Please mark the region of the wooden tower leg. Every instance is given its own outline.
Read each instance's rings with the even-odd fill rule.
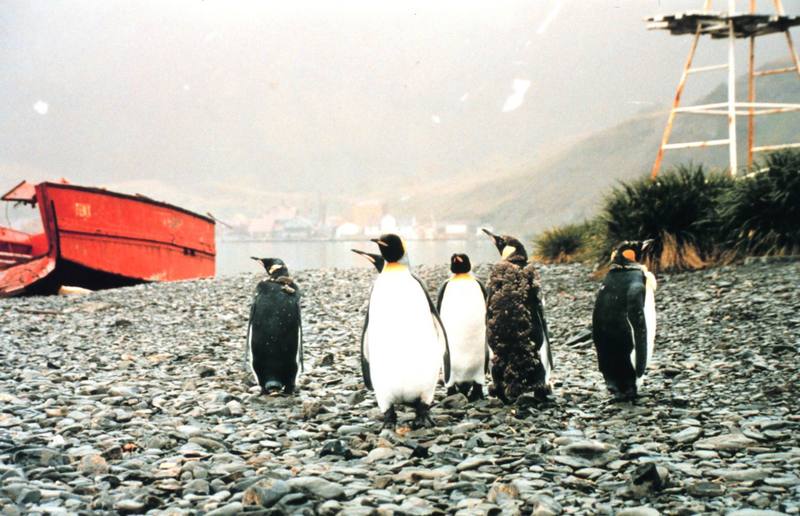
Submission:
[[[651,171],[651,179],[655,180],[660,170],[662,164],[665,147],[668,144],[677,110],[680,104],[681,97],[689,74],[700,36],[700,27],[698,27],[695,34],[676,92],[672,107],[667,122],[658,151],[657,156]],[[705,0],[703,8],[703,12],[708,12],[712,5],[712,0]]]
[[[786,29],[785,33],[787,40],[789,48],[790,54],[793,60],[796,73],[800,76],[800,59],[793,43],[793,40],[790,31],[790,29]],[[774,0],[776,10],[779,15],[783,15],[785,11],[782,4],[782,0]]]
[[[736,88],[735,83],[736,79],[735,70],[735,34],[733,21],[729,19],[728,23],[729,33],[728,72],[728,117],[729,139],[729,159],[730,173],[732,177],[736,176],[738,167],[737,158],[736,116]],[[731,15],[734,11],[735,0],[729,0],[730,11]]]
[[[755,68],[755,36],[750,36],[749,53],[748,91],[748,102],[752,105],[749,109],[748,124],[748,141],[747,166],[752,168],[753,162],[753,150],[755,135],[755,118],[754,114],[755,110],[752,106],[755,101],[755,82],[754,78]],[[750,14],[754,14],[756,10],[756,0],[750,0]]]
[[[657,156],[651,171],[651,179],[655,179],[661,167],[665,146],[669,140],[677,110],[680,104],[682,94],[689,74],[700,36],[700,28],[698,28],[695,34],[680,80],[678,84],[670,113],[662,137]]]

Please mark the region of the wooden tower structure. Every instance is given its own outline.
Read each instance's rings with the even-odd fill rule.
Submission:
[[[800,81],[800,59],[794,45],[790,30],[794,26],[800,26],[800,16],[785,15],[782,0],[771,0],[774,12],[769,14],[756,14],[757,0],[747,0],[750,8],[745,12],[736,12],[736,0],[728,0],[728,12],[711,12],[712,0],[704,0],[703,10],[646,18],[648,29],[669,30],[672,35],[693,35],[693,39],[676,92],[651,175],[654,180],[661,169],[664,152],[673,149],[702,148],[713,146],[729,146],[729,172],[734,177],[738,171],[736,125],[738,116],[748,116],[748,166],[752,165],[753,153],[790,148],[800,148],[800,142],[755,146],[755,116],[775,114],[800,111],[800,103],[756,102],[755,78],[775,74],[794,73]],[[675,118],[679,114],[726,116],[728,124],[728,138],[723,139],[675,143],[669,142]],[[726,102],[681,107],[680,102],[688,77],[692,74],[727,69],[727,87],[728,93]],[[786,39],[793,66],[778,69],[755,71],[755,49],[757,37],[782,32]],[[728,54],[727,63],[711,66],[691,67],[701,35],[716,39],[728,39]],[[748,102],[736,101],[735,43],[737,38],[749,40]]]

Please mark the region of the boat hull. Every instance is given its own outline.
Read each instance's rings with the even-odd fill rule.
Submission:
[[[62,285],[78,286],[95,290],[154,281],[172,281],[214,276],[215,272],[215,247],[213,219],[143,197],[126,195],[95,188],[55,183],[36,184],[36,196],[48,245],[46,253],[40,256],[31,256],[30,260],[0,271],[0,295],[37,294],[53,293]]]

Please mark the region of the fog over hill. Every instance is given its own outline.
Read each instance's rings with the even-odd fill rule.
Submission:
[[[693,0],[540,0],[491,3],[454,1],[389,3],[301,1],[289,4],[238,0],[16,2],[0,0],[0,190],[21,180],[66,177],[75,182],[138,192],[225,218],[240,213],[251,217],[280,202],[310,208],[324,201],[330,211],[342,211],[359,199],[378,198],[401,211],[454,212],[441,201],[464,192],[463,217],[500,216],[495,202],[514,193],[499,186],[490,192],[474,186],[501,177],[532,178],[544,163],[556,163],[571,144],[647,112],[663,108],[670,101],[690,40],[645,30],[642,18],[651,14],[699,8]],[[767,37],[759,47],[759,60],[772,60],[785,55],[785,41]],[[724,58],[724,43],[703,41],[698,64],[714,64]],[[693,82],[686,96],[697,100],[719,83],[720,77],[709,75]],[[552,182],[545,189],[550,197],[560,194],[564,187]],[[413,203],[430,198],[424,207]]]
[[[476,217],[513,232],[529,235],[555,225],[578,222],[596,215],[605,195],[621,181],[649,175],[666,122],[667,111],[661,110],[636,116],[614,127],[596,132],[567,147],[553,157],[508,168],[514,171],[499,178],[488,178],[467,188],[450,193],[444,200],[431,193],[422,194],[406,207],[413,213],[435,202],[441,207],[440,216],[458,219]],[[728,137],[726,117],[698,117],[694,115],[678,115],[670,141],[675,142],[722,139]],[[765,145],[800,141],[800,113],[795,112],[755,118],[756,145]],[[677,164],[700,163],[710,170],[725,170],[728,166],[728,147],[723,146],[704,149],[669,151],[665,153],[662,174]],[[762,77],[758,82],[759,102],[800,102],[800,81],[795,74]],[[742,168],[746,165],[747,118],[741,117],[737,126],[739,163]],[[727,86],[720,86],[696,103],[702,104],[726,101]],[[746,75],[737,80],[738,91],[746,91]],[[766,68],[783,68],[790,63],[777,61],[769,64]]]

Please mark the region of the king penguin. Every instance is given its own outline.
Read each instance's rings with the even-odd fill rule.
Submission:
[[[257,285],[256,294],[251,308],[247,336],[247,361],[258,385],[261,387],[262,394],[281,389],[288,394],[294,391],[297,378],[303,369],[303,349],[300,304],[300,292],[283,261],[276,258],[254,258],[253,259],[260,262],[267,272],[268,277]]]
[[[637,395],[647,366],[653,354],[656,328],[656,314],[654,297],[656,278],[640,262],[652,240],[623,242],[612,252],[610,269],[598,293],[593,314],[593,338],[597,354],[599,368],[612,395],[618,399],[634,399]]]
[[[486,342],[486,291],[483,283],[471,273],[471,264],[467,254],[452,254],[450,268],[452,276],[443,283],[438,292],[437,306],[442,322],[447,333],[450,352],[451,368],[450,380],[447,384],[449,396],[458,392],[468,396],[470,402],[483,398],[483,386],[489,363],[489,351]]]
[[[403,404],[412,405],[417,413],[412,425],[415,429],[434,425],[429,413],[440,372],[443,366],[445,382],[450,379],[450,361],[446,332],[423,283],[410,272],[405,247],[399,236],[392,234],[386,234],[372,241],[378,244],[381,255],[385,262],[372,287],[361,343],[362,372],[366,386],[374,391],[378,406],[384,416],[383,427],[393,429],[397,422],[396,406]]]
[[[519,240],[511,236],[494,234],[485,228],[484,233],[490,236],[501,255],[501,259],[491,270],[488,287],[487,306],[487,340],[494,354],[492,361],[493,392],[504,402],[511,402],[523,393],[532,391],[537,398],[543,401],[552,391],[551,374],[554,367],[549,333],[544,314],[544,305],[539,272],[533,264],[528,262],[527,252]]]
[[[385,261],[381,255],[367,252],[356,249],[351,249],[351,251],[362,256],[372,264],[379,273],[382,271],[385,263]]]

